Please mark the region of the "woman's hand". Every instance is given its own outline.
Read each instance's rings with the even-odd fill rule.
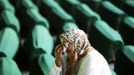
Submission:
[[[55,48],[55,53],[54,51],[56,59],[55,62],[58,67],[60,67],[62,64],[62,59],[61,59],[63,55],[63,48],[61,44],[57,45]]]

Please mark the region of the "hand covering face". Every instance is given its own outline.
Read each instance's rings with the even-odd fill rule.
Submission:
[[[66,38],[70,43],[72,43],[76,50],[78,54],[78,55],[82,55],[83,54],[85,49],[90,46],[91,46],[88,40],[87,36],[84,31],[81,30],[76,28],[77,29],[68,29],[68,31],[64,32],[66,33],[61,34],[61,36]]]

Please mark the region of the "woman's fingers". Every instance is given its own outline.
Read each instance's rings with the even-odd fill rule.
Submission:
[[[63,48],[61,44],[60,44],[55,47],[55,52],[56,58],[57,56],[60,57],[62,56]]]
[[[62,47],[60,47],[59,49],[58,47],[56,54],[59,55],[61,53],[62,49]]]
[[[55,48],[56,51],[61,45],[62,44],[58,44]]]
[[[55,48],[55,53],[56,60],[55,63],[56,61],[56,65],[60,67],[62,63],[61,60],[63,48],[62,47],[60,43],[59,46],[58,44]]]

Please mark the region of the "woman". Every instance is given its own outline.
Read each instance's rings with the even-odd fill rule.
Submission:
[[[62,34],[61,34],[60,38],[61,42],[61,44],[57,45],[55,48],[55,59],[56,57],[55,63],[53,67],[50,72],[50,75],[111,75],[110,69],[107,62],[103,56],[96,50],[91,46],[86,35],[82,30],[78,29],[69,29],[69,30]]]

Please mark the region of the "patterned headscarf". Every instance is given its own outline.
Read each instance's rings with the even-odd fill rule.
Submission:
[[[70,43],[72,43],[76,50],[79,55],[81,55],[86,51],[84,51],[86,48],[91,46],[88,40],[87,36],[84,31],[77,28],[73,29],[69,29],[64,33],[61,34],[61,37],[65,37]]]

